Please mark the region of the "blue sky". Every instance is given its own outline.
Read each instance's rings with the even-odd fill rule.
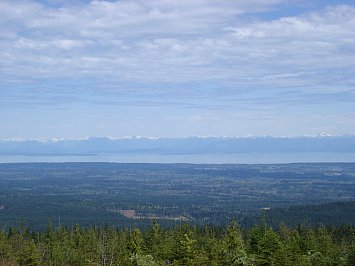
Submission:
[[[246,1],[179,0],[61,1],[48,0],[32,1],[1,0],[0,5],[0,138],[77,138],[89,136],[143,136],[182,137],[195,135],[232,136],[295,136],[325,133],[333,135],[355,134],[355,1],[254,0]]]

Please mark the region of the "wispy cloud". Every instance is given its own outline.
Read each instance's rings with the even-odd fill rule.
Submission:
[[[285,16],[281,13],[285,5],[288,9],[296,4],[286,0],[218,1],[159,0],[147,1],[138,0],[104,1],[17,1],[2,0],[0,4],[0,108],[42,107],[56,105],[69,105],[75,102],[94,105],[153,106],[174,106],[178,108],[219,110],[222,117],[232,110],[255,110],[267,106],[315,104],[354,102],[355,42],[355,6],[350,4],[327,5],[325,0],[321,6],[309,8],[304,6],[295,14]],[[266,14],[273,13],[271,20]],[[299,0],[298,5],[306,4]]]
[[[133,80],[138,79],[153,82],[164,80],[173,82],[177,81],[214,79],[221,80],[233,77],[255,79],[266,78],[281,79],[285,76],[342,67],[353,67],[352,62],[354,46],[355,8],[350,6],[335,6],[297,17],[286,17],[270,21],[253,21],[242,19],[242,15],[264,11],[282,1],[254,1],[247,5],[241,1],[119,1],[115,2],[93,1],[86,5],[58,8],[48,7],[35,2],[2,1],[0,5],[1,19],[1,45],[2,71],[10,76],[29,76],[33,73],[36,77],[81,76],[89,76],[93,74],[103,77],[107,76],[121,80]],[[288,73],[283,73],[286,65]]]

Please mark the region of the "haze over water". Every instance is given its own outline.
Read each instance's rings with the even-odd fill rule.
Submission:
[[[92,155],[70,156],[65,155],[59,156],[45,156],[41,155],[35,156],[5,155],[0,155],[0,163],[14,163],[37,162],[104,162],[127,163],[182,163],[211,164],[215,163],[220,164],[243,164],[296,163],[332,162],[355,162],[355,153],[346,153],[316,152],[311,153],[244,153],[222,154],[100,154]]]

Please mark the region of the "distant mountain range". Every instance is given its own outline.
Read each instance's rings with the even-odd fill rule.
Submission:
[[[20,139],[0,140],[0,155],[81,155],[109,153],[180,154],[207,154],[250,153],[261,153],[265,152],[270,153],[274,152],[281,153],[310,152],[343,152],[355,153],[355,135],[346,135],[344,136],[326,136],[304,137],[198,137],[174,138],[128,137],[124,138],[94,137],[82,139],[58,139],[32,140]]]

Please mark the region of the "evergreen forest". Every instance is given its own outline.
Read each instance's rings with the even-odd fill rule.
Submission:
[[[71,228],[64,227],[54,228],[49,221],[46,231],[31,232],[27,227],[12,228],[0,232],[0,265],[7,265],[146,265],[273,265],[307,265],[311,266],[338,265],[355,265],[355,227],[351,226],[331,227],[322,226],[289,228],[282,224],[275,230],[263,223],[248,229],[240,228],[235,221],[224,227],[183,225],[172,227],[162,228],[156,220],[152,220],[151,224],[147,229],[131,228],[120,229],[110,226],[91,227],[85,228],[75,225]]]

